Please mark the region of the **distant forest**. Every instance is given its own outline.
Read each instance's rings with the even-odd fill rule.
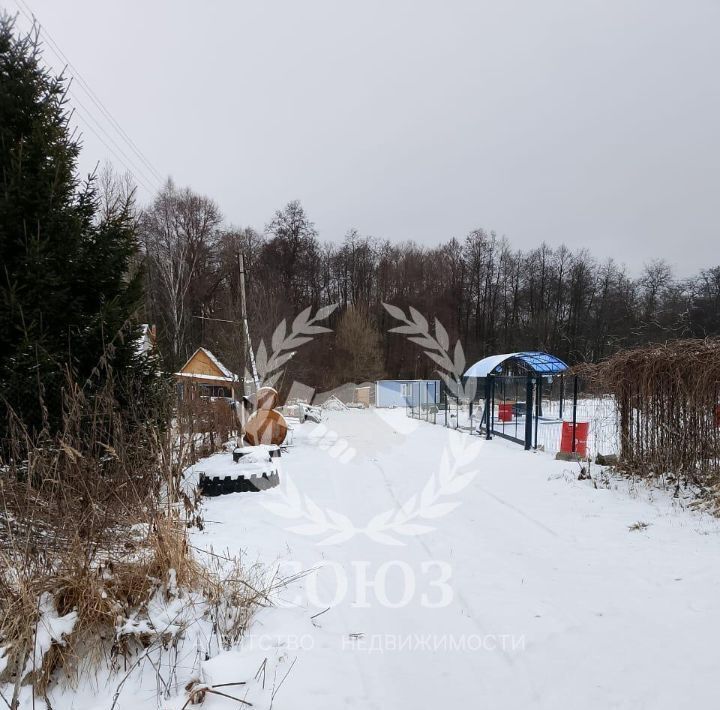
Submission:
[[[541,244],[530,251],[515,250],[508,239],[481,228],[430,249],[410,242],[396,244],[349,230],[341,244],[323,241],[299,202],[292,202],[277,212],[262,231],[227,227],[215,201],[168,182],[152,204],[138,214],[138,230],[145,269],[146,319],[157,326],[159,350],[168,369],[179,368],[198,345],[209,347],[236,372],[241,366],[238,252],[243,251],[247,273],[248,311],[255,349],[262,337],[269,350],[273,331],[283,318],[291,319],[304,308],[340,303],[328,324],[336,333],[320,335],[300,349],[290,363],[283,388],[294,379],[319,389],[381,377],[431,377],[436,365],[414,343],[387,330],[396,325],[382,307],[383,302],[417,309],[432,322],[436,316],[455,342],[459,337],[469,362],[491,353],[536,349],[553,353],[570,362],[597,361],[623,347],[677,338],[720,335],[720,267],[707,268],[692,278],[678,279],[665,261],[652,258],[635,278],[613,260],[601,262],[587,251]],[[120,180],[109,191],[121,189]]]

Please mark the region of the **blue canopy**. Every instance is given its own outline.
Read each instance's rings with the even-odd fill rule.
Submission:
[[[502,370],[504,364],[509,362],[519,362],[524,364],[531,373],[538,375],[551,375],[560,373],[568,369],[568,365],[558,358],[547,353],[537,352],[519,352],[488,356],[474,364],[466,371],[465,376],[470,377],[482,378],[490,374],[499,374]]]

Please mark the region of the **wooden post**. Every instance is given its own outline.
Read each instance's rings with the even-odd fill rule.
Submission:
[[[241,370],[240,377],[240,391],[241,397],[246,395],[245,388],[245,376],[244,374],[247,369],[247,357],[248,345],[247,314],[245,292],[245,281],[244,258],[241,250],[238,254],[238,260],[240,283],[241,321],[241,328],[242,332],[241,336],[242,344]]]
[[[247,394],[245,391],[245,381],[244,374],[246,369],[248,354],[250,359],[251,370],[256,389],[260,389],[260,384],[250,337],[247,313],[245,285],[245,276],[244,257],[241,250],[238,254],[238,261],[240,277],[241,316],[243,332],[243,371],[241,375],[242,381],[242,391],[243,395]]]

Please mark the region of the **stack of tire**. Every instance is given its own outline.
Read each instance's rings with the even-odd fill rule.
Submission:
[[[265,490],[279,485],[279,468],[274,459],[280,456],[280,446],[285,440],[288,430],[288,425],[281,413],[275,409],[279,399],[277,391],[270,387],[261,387],[252,400],[243,399],[243,412],[252,407],[252,412],[243,423],[245,446],[236,447],[233,453],[233,459],[236,464],[242,464],[242,457],[259,451],[252,448],[263,444],[268,447],[268,471],[247,475],[230,475],[222,477],[200,474],[199,487],[203,495],[211,497],[238,492],[252,492]]]
[[[202,494],[211,497],[238,492],[255,492],[270,489],[280,484],[278,465],[272,461],[281,455],[280,447],[271,445],[267,449],[268,457],[268,471],[247,475],[223,476],[209,476],[203,473],[200,474],[199,487]],[[244,457],[255,453],[252,447],[236,447],[232,454],[234,463],[241,463]]]

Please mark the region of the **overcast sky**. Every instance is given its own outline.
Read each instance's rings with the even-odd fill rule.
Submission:
[[[377,1],[253,0],[171,1],[25,0],[77,70],[159,173],[216,199],[229,222],[263,228],[276,208],[299,198],[324,239],[340,240],[350,226],[373,236],[433,245],[481,226],[507,236],[516,247],[529,248],[543,242],[589,248],[599,258],[614,257],[636,271],[649,259],[665,256],[682,276],[720,260],[718,252],[720,181],[720,0],[509,0]],[[85,146],[81,166],[86,170],[107,157],[121,164],[82,122]],[[73,99],[79,113],[93,114],[130,157],[134,155],[78,85]],[[133,172],[153,190],[160,183],[136,157]],[[18,11],[15,0],[0,0],[7,10]],[[46,59],[56,66],[60,61],[48,50]],[[113,145],[103,132],[86,116],[108,145]]]

